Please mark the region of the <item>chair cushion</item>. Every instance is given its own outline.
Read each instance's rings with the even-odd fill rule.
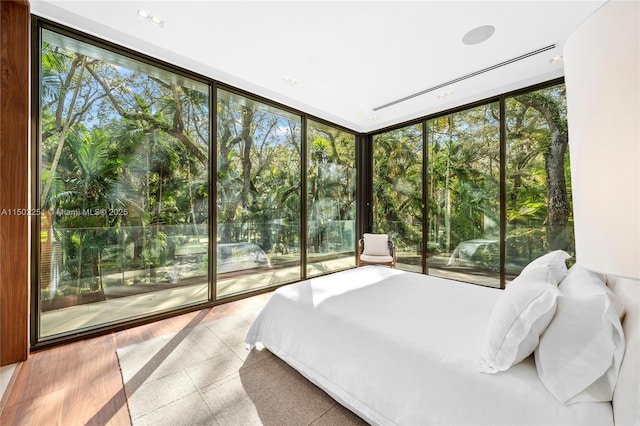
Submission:
[[[362,254],[360,257],[361,262],[372,263],[390,263],[393,261],[393,257],[388,255],[384,256],[375,256]]]
[[[389,256],[390,254],[388,244],[388,234],[373,234],[365,233],[363,236],[364,242],[364,246],[363,255],[376,256]]]

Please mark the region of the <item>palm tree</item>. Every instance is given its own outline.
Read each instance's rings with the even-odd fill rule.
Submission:
[[[52,193],[51,198],[54,210],[64,209],[78,214],[58,216],[55,225],[73,230],[68,236],[70,245],[76,246],[77,254],[76,285],[79,290],[82,286],[83,255],[88,254],[91,260],[92,276],[96,278],[97,287],[103,290],[101,267],[101,259],[107,245],[116,237],[113,227],[121,220],[123,215],[118,213],[137,208],[120,178],[119,163],[115,159],[106,134],[101,130],[95,129],[90,132],[84,132],[79,136],[68,138],[65,159],[73,169],[69,171],[69,178],[64,181],[64,191]]]

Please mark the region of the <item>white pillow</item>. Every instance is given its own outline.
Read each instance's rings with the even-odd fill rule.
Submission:
[[[572,256],[561,250],[557,250],[546,254],[532,261],[524,268],[520,274],[520,276],[526,275],[530,278],[536,278],[557,286],[567,274],[566,260]]]
[[[364,243],[364,247],[363,254],[373,256],[389,256],[390,252],[388,246],[388,234],[372,234],[366,233],[363,235]]]
[[[556,287],[561,280],[566,276],[567,270],[565,260],[571,257],[567,252],[557,250],[540,257],[530,262],[514,280],[508,284],[503,294],[494,307],[489,322],[486,347],[480,361],[480,372],[493,373],[506,370],[512,366],[520,362],[534,351],[538,344],[540,335],[551,321],[556,309],[559,292]]]
[[[480,360],[479,370],[484,373],[495,373],[509,369],[513,365],[519,363],[531,354],[538,344],[539,337],[551,320],[556,310],[556,303],[559,292],[556,286],[545,282],[527,278],[525,274],[512,282],[505,290],[494,306],[489,321],[485,350]],[[517,284],[518,279],[527,283]]]
[[[625,342],[620,319],[624,312],[624,306],[606,286],[600,277],[575,264],[559,287],[562,294],[558,301],[558,306],[555,318],[541,337],[539,346],[535,352],[536,368],[541,381],[554,397],[564,404],[592,401],[611,401],[624,352]]]

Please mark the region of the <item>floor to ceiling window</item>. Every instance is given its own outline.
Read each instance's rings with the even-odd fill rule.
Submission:
[[[301,148],[301,117],[280,109],[222,89],[217,93],[217,198],[216,284],[218,298],[299,280],[301,276],[301,249],[300,245],[301,213]]]
[[[419,272],[423,261],[428,274],[487,286],[500,287],[513,278],[532,260],[549,251],[560,249],[574,255],[574,244],[565,93],[564,83],[557,83],[498,97],[495,101],[428,118],[423,122],[376,134],[372,136],[373,172],[373,231],[389,234],[398,248],[398,268]],[[421,251],[423,237],[426,241],[426,254]],[[421,208],[424,198],[426,217],[422,217]],[[423,148],[422,124],[426,138]],[[500,106],[504,102],[503,114]],[[501,199],[502,188],[505,196]]]
[[[313,276],[355,266],[356,200],[356,134],[230,88],[218,87],[213,105],[215,82],[52,23],[36,19],[39,48],[34,54],[34,75],[38,76],[36,111],[34,190],[33,201],[35,262],[32,291],[39,296],[33,305],[33,344],[43,346],[82,333],[205,305]],[[210,134],[213,118],[217,134]]]
[[[574,254],[573,220],[572,211],[565,88],[562,84],[506,98],[506,211],[507,215],[505,272],[508,280],[516,276],[531,260],[549,251],[561,249]]]
[[[307,124],[307,276],[311,276],[355,266],[355,256],[354,252],[356,203],[355,135],[321,123],[309,120]]]
[[[432,119],[427,121],[428,153],[428,180],[427,184],[428,214],[428,260],[429,274],[497,287],[500,286],[500,172],[499,103],[491,103]]]
[[[418,124],[375,135],[373,141],[373,232],[388,234],[396,246],[397,256],[397,268],[411,271],[422,272],[422,194],[423,138],[422,125]]]
[[[49,23],[39,21],[39,51],[34,52],[34,69],[38,74],[34,160],[34,225],[33,340],[38,343],[186,308],[192,309],[309,277],[355,267],[356,217],[371,224],[373,232],[387,233],[397,246],[398,268],[495,287],[514,277],[531,259],[557,248],[573,253],[572,214],[564,84],[549,85],[498,97],[488,103],[434,116],[371,136],[372,176],[357,176],[355,160],[358,154],[355,134],[294,110],[222,85],[212,93],[214,82]],[[357,178],[373,191],[371,216],[357,215],[357,205]]]
[[[209,134],[209,85],[43,28],[40,49],[39,148],[38,194],[39,236],[39,338],[63,334],[165,311],[208,300]]]

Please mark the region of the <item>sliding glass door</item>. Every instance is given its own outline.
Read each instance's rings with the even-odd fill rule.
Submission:
[[[487,286],[500,287],[517,275],[530,261],[550,251],[561,249],[573,255],[574,246],[568,137],[566,119],[566,100],[564,83],[502,96],[492,102],[429,118],[424,122],[373,135],[372,141],[373,169],[373,232],[388,233],[398,246],[398,268],[419,272],[423,261],[428,274]],[[421,253],[422,239],[426,240],[426,253]],[[426,214],[423,218],[421,207],[423,199]],[[422,124],[426,139],[423,147]]]
[[[547,252],[560,249],[574,254],[573,222],[566,109],[565,88],[562,84],[506,98],[506,211],[507,216],[505,273],[508,280],[514,278],[532,260]]]
[[[162,317],[181,310],[193,309],[305,278],[355,266],[356,168],[355,134],[231,88],[211,90],[216,82],[39,19],[35,36],[40,46],[33,55],[37,80],[34,108],[36,115],[33,206],[34,251],[32,341],[36,346],[128,322],[136,324],[150,317]]]
[[[39,61],[40,65],[38,196],[39,235],[37,247],[39,263],[38,321],[39,339],[83,330],[208,301],[209,215],[209,85],[47,29],[42,29]]]
[[[397,253],[397,268],[422,273],[422,182],[423,160],[423,139],[422,124],[417,124],[373,136],[373,232],[387,234],[395,242]]]
[[[216,206],[217,210],[216,275],[217,297],[220,298],[298,280],[301,276],[301,155],[301,117],[280,109],[225,90],[217,90],[217,179]]]
[[[354,247],[356,227],[355,221],[356,209],[356,196],[355,135],[318,122],[309,120],[307,124],[307,277],[355,266],[355,256]]]
[[[428,260],[429,274],[484,285],[500,287],[500,170],[499,103],[491,103],[427,121],[428,149],[428,178],[427,187],[428,209]]]

